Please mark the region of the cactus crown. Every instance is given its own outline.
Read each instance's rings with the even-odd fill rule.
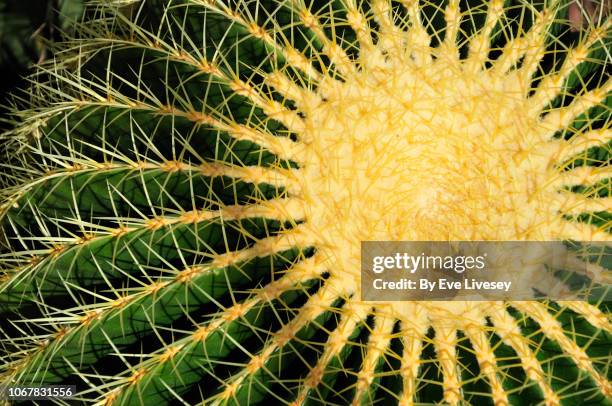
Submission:
[[[79,400],[104,404],[207,403],[370,404],[458,403],[497,404],[601,404],[610,401],[609,352],[611,327],[605,302],[400,302],[393,304],[360,301],[358,244],[363,240],[610,240],[610,80],[606,71],[610,58],[610,19],[599,18],[580,31],[569,29],[567,1],[419,1],[187,0],[100,4],[53,63],[40,67],[14,113],[21,124],[5,137],[2,218],[4,237],[0,302],[4,379],[21,384],[76,383],[81,389]],[[576,263],[596,285],[609,283],[606,264]]]

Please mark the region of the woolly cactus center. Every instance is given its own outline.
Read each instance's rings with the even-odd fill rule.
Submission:
[[[530,227],[539,222],[550,222],[555,214],[541,194],[545,191],[549,151],[535,115],[530,115],[528,100],[519,96],[521,92],[516,80],[509,76],[497,76],[488,71],[469,75],[460,65],[437,59],[427,70],[403,60],[388,60],[373,69],[367,69],[325,88],[321,103],[309,105],[307,128],[304,139],[307,146],[302,189],[307,203],[308,220],[314,232],[331,251],[335,269],[345,269],[352,273],[358,272],[359,242],[365,240],[523,239],[530,236]]]

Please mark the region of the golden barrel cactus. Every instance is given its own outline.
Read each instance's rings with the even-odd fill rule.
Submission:
[[[2,380],[15,385],[74,384],[79,390],[74,402],[103,405],[220,404],[354,405],[387,404],[601,405],[611,403],[610,356],[612,326],[606,301],[515,302],[407,301],[390,303],[360,300],[360,241],[551,240],[611,241],[610,19],[590,10],[581,29],[569,21],[568,10],[576,15],[576,5],[566,1],[482,0],[445,1],[387,0],[150,0],[113,2],[89,6],[89,17],[63,45],[55,60],[37,69],[29,89],[15,99],[16,129],[3,136],[0,307]],[[608,285],[610,263],[575,263],[595,285]]]

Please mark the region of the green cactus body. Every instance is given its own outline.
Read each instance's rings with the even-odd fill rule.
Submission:
[[[255,1],[174,0],[99,5],[53,63],[41,67],[14,112],[20,123],[4,140],[2,216],[3,242],[0,305],[3,380],[15,385],[76,384],[79,402],[108,405],[205,404],[496,404],[610,404],[610,322],[606,302],[368,302],[360,300],[360,240],[611,240],[610,151],[610,19],[601,18],[579,31],[569,29],[566,2],[479,1]],[[595,285],[609,284],[609,264],[575,263]]]

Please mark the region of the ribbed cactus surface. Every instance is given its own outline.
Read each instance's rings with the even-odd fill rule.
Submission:
[[[351,404],[600,405],[612,403],[609,302],[365,302],[360,293],[360,242],[370,240],[611,240],[610,19],[592,17],[579,31],[567,22],[569,3],[549,1],[283,0],[149,0],[91,6],[90,16],[53,62],[40,68],[14,110],[20,125],[4,137],[0,298],[2,380],[15,385],[75,384],[79,390],[76,403],[109,405],[216,404],[346,405]],[[608,285],[610,264],[575,263],[594,284]]]

